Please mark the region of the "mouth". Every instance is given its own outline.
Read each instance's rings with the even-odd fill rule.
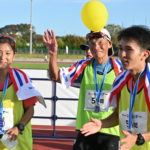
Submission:
[[[128,60],[124,60],[122,59],[121,61],[123,64],[127,64],[128,62]]]

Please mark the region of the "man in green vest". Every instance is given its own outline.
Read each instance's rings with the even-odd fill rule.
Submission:
[[[123,66],[125,70],[116,78],[111,92],[110,99],[111,104],[117,107],[116,111],[112,115],[107,118],[101,120],[93,119],[88,123],[83,126],[81,130],[84,135],[86,136],[94,134],[104,127],[108,128],[119,124],[121,141],[120,142],[120,146],[119,150],[150,150],[150,63],[147,62],[150,56],[150,28],[143,26],[131,26],[131,27],[124,29],[120,32],[118,37],[119,43],[118,48],[119,56],[122,62]]]
[[[80,93],[79,97],[76,124],[76,130],[79,131],[76,142],[74,146],[74,150],[95,150],[99,149],[104,150],[116,150],[118,147],[118,139],[119,131],[117,126],[112,128],[103,128],[100,133],[93,136],[89,136],[88,138],[84,137],[80,132],[80,130],[85,123],[89,122],[91,118],[103,119],[107,117],[112,114],[114,110],[108,105],[109,101],[110,90],[114,81],[116,77],[121,71],[121,64],[119,60],[109,56],[113,55],[113,50],[112,46],[111,37],[109,33],[106,29],[102,29],[101,31],[97,32],[91,32],[87,34],[86,38],[89,44],[89,47],[93,56],[93,58],[85,60],[81,60],[70,67],[66,68],[58,68],[57,63],[57,54],[58,48],[56,38],[53,30],[48,30],[46,31],[43,37],[43,40],[47,48],[50,55],[49,64],[49,68],[51,80],[67,85],[65,87],[77,85],[80,87]],[[98,142],[97,140],[98,137]]]

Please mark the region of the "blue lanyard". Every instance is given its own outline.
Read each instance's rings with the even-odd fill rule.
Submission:
[[[109,57],[106,63],[104,71],[102,80],[100,85],[100,89],[98,91],[98,82],[96,68],[96,62],[94,62],[94,80],[96,87],[96,104],[100,104],[100,98],[104,84],[104,80],[105,80],[109,65]]]
[[[128,120],[129,124],[128,129],[130,130],[132,127],[132,116],[133,112],[132,112],[136,97],[138,86],[139,81],[140,77],[144,74],[144,71],[140,73],[137,80],[136,81],[135,85],[132,92],[132,83],[131,81],[130,94],[130,101],[129,112],[129,116]]]
[[[2,103],[3,98],[4,99],[7,89],[9,79],[9,75],[7,74],[5,83],[4,84],[3,90],[2,93],[2,98],[0,103]]]

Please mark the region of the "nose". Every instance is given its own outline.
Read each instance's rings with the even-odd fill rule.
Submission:
[[[6,56],[6,54],[2,52],[0,52],[0,58],[1,60],[5,58]]]
[[[122,50],[119,50],[118,55],[118,56],[122,58],[122,57],[126,57],[126,51]]]

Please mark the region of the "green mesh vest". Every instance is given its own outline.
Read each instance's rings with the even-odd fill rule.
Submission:
[[[90,121],[90,118],[94,118],[101,119],[107,118],[113,112],[112,108],[109,108],[108,112],[101,112],[97,113],[93,111],[90,111],[84,110],[85,102],[85,95],[87,90],[93,90],[95,91],[94,73],[94,71],[92,65],[93,62],[92,62],[88,64],[85,69],[80,88],[80,92],[78,104],[77,118],[76,123],[76,129],[79,130],[81,129],[84,124]],[[114,80],[116,76],[114,70],[113,70],[108,73],[107,74],[104,83],[103,90],[105,90],[110,91]],[[119,129],[117,125],[116,127],[110,128],[104,128],[99,132],[102,132],[115,135],[119,135]],[[101,75],[97,74],[98,82],[99,88],[100,86],[103,75]]]

